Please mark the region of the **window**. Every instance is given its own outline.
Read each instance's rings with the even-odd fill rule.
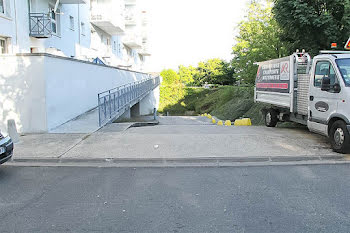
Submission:
[[[86,30],[85,32],[86,29],[85,28],[85,23],[81,22],[81,33],[84,37],[85,35]]]
[[[126,51],[127,51],[127,55],[131,57],[133,56],[132,51],[129,47],[125,47]]]
[[[329,77],[330,79],[330,84],[331,86],[338,82],[334,69],[330,62],[326,61],[319,61],[321,62],[317,62],[315,70],[314,86],[320,88],[322,84],[322,78],[325,77]]]
[[[121,46],[120,39],[119,37],[115,37],[115,48],[117,56],[120,57],[122,54],[122,50]]]
[[[2,38],[0,38],[0,54],[4,54],[8,52],[7,51],[6,39]]]
[[[118,40],[117,47],[118,45],[118,51],[117,51],[119,55],[122,55],[121,48],[122,50],[121,45],[121,44]]]
[[[338,66],[344,81],[346,86],[350,87],[350,59],[337,59],[336,62]]]
[[[4,0],[0,0],[0,13],[4,14],[5,13]]]
[[[70,29],[74,31],[74,17],[72,16],[68,17],[70,18]]]
[[[50,11],[51,21],[51,25],[52,33],[55,35],[59,35],[60,33],[59,34],[60,28],[60,11],[58,8],[55,14],[54,10],[54,6],[50,5]]]

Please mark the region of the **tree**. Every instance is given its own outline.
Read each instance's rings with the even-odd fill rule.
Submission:
[[[281,57],[287,55],[287,51],[284,45],[279,38],[280,32],[281,32],[272,14],[272,5],[271,1],[265,1],[265,5],[258,2],[252,2],[249,6],[247,15],[245,19],[239,23],[238,30],[239,28],[239,35],[235,38],[237,43],[233,47],[233,53],[234,57],[231,62],[235,72],[234,77],[244,83],[252,84],[255,82],[255,78],[258,66],[253,63]]]
[[[223,68],[225,75],[219,80],[218,81],[223,85],[231,85],[235,84],[236,80],[234,76],[234,68],[232,66],[230,62],[223,61]]]
[[[233,74],[233,70],[231,66],[226,62],[220,59],[216,58],[212,59],[210,59],[206,61],[198,63],[197,71],[198,71],[194,76],[194,83],[197,85],[202,85],[206,82],[212,84],[222,84],[220,85],[229,84],[233,84],[234,82]]]
[[[298,49],[304,49],[313,55],[318,54],[321,49],[329,49],[332,42],[338,43],[338,48],[342,49],[344,46],[350,34],[350,5],[349,0],[275,0],[273,10],[276,20],[282,30],[281,36],[281,40],[287,43],[288,51],[291,53]]]
[[[178,74],[174,70],[170,69],[164,69],[160,74],[163,79],[163,83],[164,85],[168,85],[179,84],[180,82],[180,78]]]
[[[197,70],[195,67],[191,66],[186,67],[180,64],[178,74],[182,83],[186,85],[192,85],[194,81],[193,77],[195,76],[198,71]]]

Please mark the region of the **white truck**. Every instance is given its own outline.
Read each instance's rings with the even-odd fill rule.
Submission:
[[[323,51],[312,59],[308,53],[298,51],[290,56],[278,59],[257,63],[259,66],[257,74],[254,98],[256,102],[266,103],[268,107],[263,109],[263,113],[266,126],[273,127],[279,122],[291,121],[306,125],[310,131],[324,135],[329,137],[333,150],[340,153],[349,153],[350,144],[350,52],[346,51]]]

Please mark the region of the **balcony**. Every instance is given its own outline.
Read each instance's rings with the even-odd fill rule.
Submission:
[[[104,8],[98,7],[92,7],[91,14],[91,23],[111,35],[119,35],[124,33],[125,27],[125,23],[124,19],[123,14],[115,12],[113,8],[103,7]]]
[[[138,53],[143,56],[151,56],[151,53],[146,42],[143,42],[142,50],[141,48],[138,52]]]
[[[148,48],[144,48],[142,49],[138,52],[138,53],[143,56],[151,56],[151,54]]]
[[[134,49],[138,49],[142,48],[142,36],[140,34],[132,32],[133,33],[127,33],[123,38],[123,43],[127,46]]]
[[[44,13],[30,13],[29,16],[30,19],[29,22],[30,36],[37,38],[48,38],[52,36],[52,28],[51,19],[49,15]]]

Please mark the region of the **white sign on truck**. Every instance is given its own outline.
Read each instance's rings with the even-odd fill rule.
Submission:
[[[318,133],[329,137],[333,149],[338,152],[343,153],[349,152],[350,144],[350,52],[340,51],[321,51],[321,55],[315,56],[312,60],[308,53],[301,53],[297,52],[290,56],[282,58],[258,63],[259,66],[256,79],[255,94],[255,101],[269,104],[270,107],[263,109],[266,127],[274,127],[280,121],[291,121],[307,125],[310,131]]]
[[[290,76],[289,57],[265,62],[260,65],[258,70],[256,82],[256,86],[257,90],[262,91],[267,91],[285,93],[289,93],[290,88],[289,84]]]

